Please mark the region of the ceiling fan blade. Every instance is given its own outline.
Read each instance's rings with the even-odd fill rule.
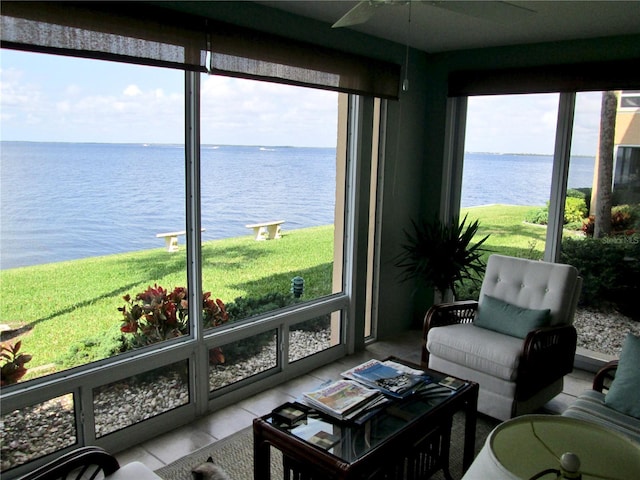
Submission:
[[[376,9],[381,3],[377,2],[365,0],[360,2],[336,22],[332,26],[332,28],[337,28],[350,26],[365,23],[375,14]]]
[[[458,13],[499,23],[511,23],[528,17],[533,14],[537,13],[536,11],[526,7],[505,1],[434,1],[429,3],[430,5]]]

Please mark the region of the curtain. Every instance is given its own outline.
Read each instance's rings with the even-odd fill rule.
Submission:
[[[640,58],[626,60],[591,62],[571,64],[546,65],[541,67],[514,68],[489,70],[471,70],[451,72],[449,76],[449,89],[448,93],[449,97],[460,96],[518,94],[585,91],[626,90],[637,88],[640,83]]]
[[[327,89],[344,92],[394,99],[398,98],[400,73],[399,65],[295,40],[139,2],[24,2],[2,1],[1,25],[1,47],[32,51],[167,67]]]

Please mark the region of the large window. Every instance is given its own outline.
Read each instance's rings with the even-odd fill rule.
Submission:
[[[462,213],[469,215],[469,219],[478,219],[483,229],[491,235],[487,243],[487,248],[502,248],[506,254],[520,257],[541,259],[545,245],[545,230],[532,225],[547,223],[531,221],[530,210],[543,209],[550,199],[555,131],[558,102],[558,94],[535,95],[483,96],[469,98],[467,117],[461,201]]]
[[[640,212],[638,202],[637,155],[640,133],[638,111],[623,92],[584,92],[575,94],[545,94],[478,96],[468,98],[461,196],[461,214],[480,221],[480,235],[491,235],[485,245],[494,253],[565,262],[577,266],[583,279],[583,292],[575,318],[580,356],[606,359],[618,356],[627,331],[640,334],[631,300],[637,296]],[[469,284],[460,294],[466,298],[478,298],[478,289]],[[596,219],[605,215],[609,217],[600,235],[595,231]]]
[[[637,279],[640,274],[640,186],[638,180],[638,153],[640,149],[640,109],[625,101],[625,92],[582,92],[577,94],[569,175],[577,171],[589,171],[592,178],[585,178],[580,185],[570,185],[567,192],[565,217],[574,216],[565,223],[560,260],[577,266],[583,278],[583,288],[580,307],[575,322],[578,333],[579,353],[606,359],[618,357],[627,332],[640,334],[636,310],[633,300],[640,293]]]
[[[343,291],[342,252],[333,239],[343,237],[342,222],[335,220],[343,217],[345,204],[344,189],[336,187],[336,179],[344,176],[345,164],[337,158],[338,93],[215,76],[201,75],[201,172],[202,278],[203,290],[224,303],[228,315],[220,322],[205,322],[204,328],[222,327],[251,319],[265,318],[272,312],[296,308],[304,304]],[[339,344],[341,339],[341,314],[337,312],[290,324],[285,329],[268,331],[222,345],[214,341],[209,345],[210,383],[212,392],[279,366],[278,341],[288,345],[288,362],[305,358]],[[222,243],[219,238],[235,237]]]
[[[186,286],[184,235],[176,252],[166,252],[164,233],[185,231],[185,204],[183,74],[165,69],[23,52],[2,51],[2,102],[1,249],[2,298],[13,298],[0,304],[1,316],[11,330],[9,344],[22,340],[21,352],[31,355],[25,380],[85,364],[188,331],[188,322],[162,330],[134,311],[139,328],[134,333],[133,319],[127,320],[120,308],[130,314],[137,294],[158,286]],[[143,312],[150,317],[160,315],[160,310]]]
[[[354,221],[357,211],[367,212],[369,198],[360,198],[353,189],[371,179],[369,170],[360,166],[361,144],[371,141],[372,124],[362,125],[375,97],[397,98],[400,66],[304,43],[158,7],[115,2],[77,4],[10,2],[2,6],[2,48],[15,49],[2,56],[2,299],[2,317],[12,324],[5,359],[17,367],[11,378],[2,377],[2,418],[20,430],[21,418],[37,415],[43,422],[64,401],[66,440],[52,447],[59,453],[79,444],[94,444],[116,451],[264,388],[345,355],[356,331],[353,316],[364,317],[362,306],[352,305],[353,271],[359,270]],[[3,440],[3,475],[20,476],[34,459],[41,463],[53,457],[52,449],[32,441],[31,432]],[[33,455],[4,456],[5,445],[20,452],[33,447]],[[144,391],[149,402],[141,409],[134,404]],[[131,406],[108,404],[133,398]]]
[[[347,173],[346,152],[338,152],[338,115],[345,115],[346,95],[314,89],[203,75],[199,93],[201,114],[194,126],[202,131],[194,170],[185,139],[185,74],[174,70],[22,52],[3,51],[1,291],[2,317],[11,330],[2,334],[4,347],[29,356],[25,375],[3,379],[3,420],[8,437],[3,444],[17,451],[36,449],[28,455],[3,455],[2,471],[19,472],[24,463],[88,442],[122,446],[128,431],[158,430],[161,415],[169,418],[161,428],[168,428],[195,414],[194,403],[199,396],[220,402],[226,393],[282,373],[306,360],[309,367],[343,355],[346,338],[343,323],[346,307],[343,238],[349,199],[344,183]],[[61,403],[66,411],[64,440],[44,445],[21,426],[29,416],[46,426],[57,418]],[[188,257],[197,261],[201,292],[190,292],[194,276],[188,272]],[[62,383],[52,397],[41,387],[44,375]],[[193,357],[201,341],[207,345],[207,364],[199,365]],[[196,247],[189,232],[199,225],[201,242]],[[196,377],[208,378],[206,390],[190,380]],[[140,396],[155,398],[132,411]],[[61,376],[69,368],[81,376]],[[283,221],[263,228],[250,225]],[[201,308],[193,308],[193,299],[203,302]],[[98,375],[87,382],[86,371]]]

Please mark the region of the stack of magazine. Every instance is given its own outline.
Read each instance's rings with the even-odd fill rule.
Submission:
[[[387,395],[398,398],[403,398],[411,394],[419,386],[431,380],[423,371],[412,369],[402,364],[391,360],[381,361],[375,359],[366,362],[342,373],[343,377],[357,381],[367,386],[378,390]]]
[[[388,360],[383,362],[376,360],[371,360],[341,373],[344,378],[324,386],[314,391],[303,394],[304,401],[309,405],[325,413],[341,420],[350,420],[360,416],[367,412],[375,411],[380,407],[391,401],[390,398],[404,398],[431,381],[430,377],[426,376],[424,372],[407,367],[399,363]]]
[[[378,403],[385,400],[383,395],[377,390],[368,388],[356,382],[346,379],[342,379],[324,386],[317,390],[303,394],[304,400],[311,406],[336,418],[343,420],[351,419],[357,416],[365,410],[370,408],[374,408]]]

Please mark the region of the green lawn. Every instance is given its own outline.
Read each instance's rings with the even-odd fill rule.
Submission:
[[[461,210],[461,218],[468,214],[468,222],[479,220],[478,239],[490,234],[489,239],[485,242],[484,247],[492,252],[485,254],[485,258],[491,253],[497,253],[524,258],[541,259],[543,255],[546,237],[546,226],[534,225],[523,221],[527,213],[534,208],[529,206],[495,205],[487,206],[466,208]]]
[[[125,294],[135,295],[156,283],[168,289],[186,285],[186,254],[183,246],[179,252],[169,253],[164,248],[5,270],[0,272],[0,292],[3,300],[0,306],[0,319],[11,327],[28,326],[31,330],[23,336],[22,352],[34,355],[27,368],[46,366],[39,374],[54,371],[62,356],[66,355],[70,346],[89,343],[93,348],[118,336],[122,317],[117,308],[124,305],[122,298]],[[333,225],[285,232],[280,240],[257,242],[250,236],[205,242],[203,246],[203,289],[226,303],[240,296],[257,296],[272,292],[289,293],[291,279],[298,274],[305,279],[304,298],[314,298],[331,292],[333,253]]]
[[[122,317],[117,308],[124,305],[123,294],[135,295],[156,283],[168,289],[186,285],[186,254],[183,246],[179,252],[169,253],[164,248],[0,271],[0,293],[3,300],[0,306],[0,319],[12,327],[28,326],[30,330],[24,335],[22,351],[34,356],[28,368],[41,367],[40,371],[31,372],[30,376],[48,373],[60,368],[62,359],[66,357],[68,366],[105,357],[99,350],[117,338]],[[227,303],[238,297],[259,296],[274,292],[289,293],[291,278],[299,275],[305,279],[305,298],[310,299],[331,293],[334,233],[332,225],[285,232],[280,240],[257,242],[250,236],[205,242],[203,246],[203,289]],[[485,245],[491,252],[537,259],[542,258],[547,228],[523,223],[526,214],[532,207],[496,205],[463,209],[462,215],[468,214],[469,222],[478,219],[480,224],[479,237],[491,234]],[[84,350],[69,358],[69,350],[81,345]]]

